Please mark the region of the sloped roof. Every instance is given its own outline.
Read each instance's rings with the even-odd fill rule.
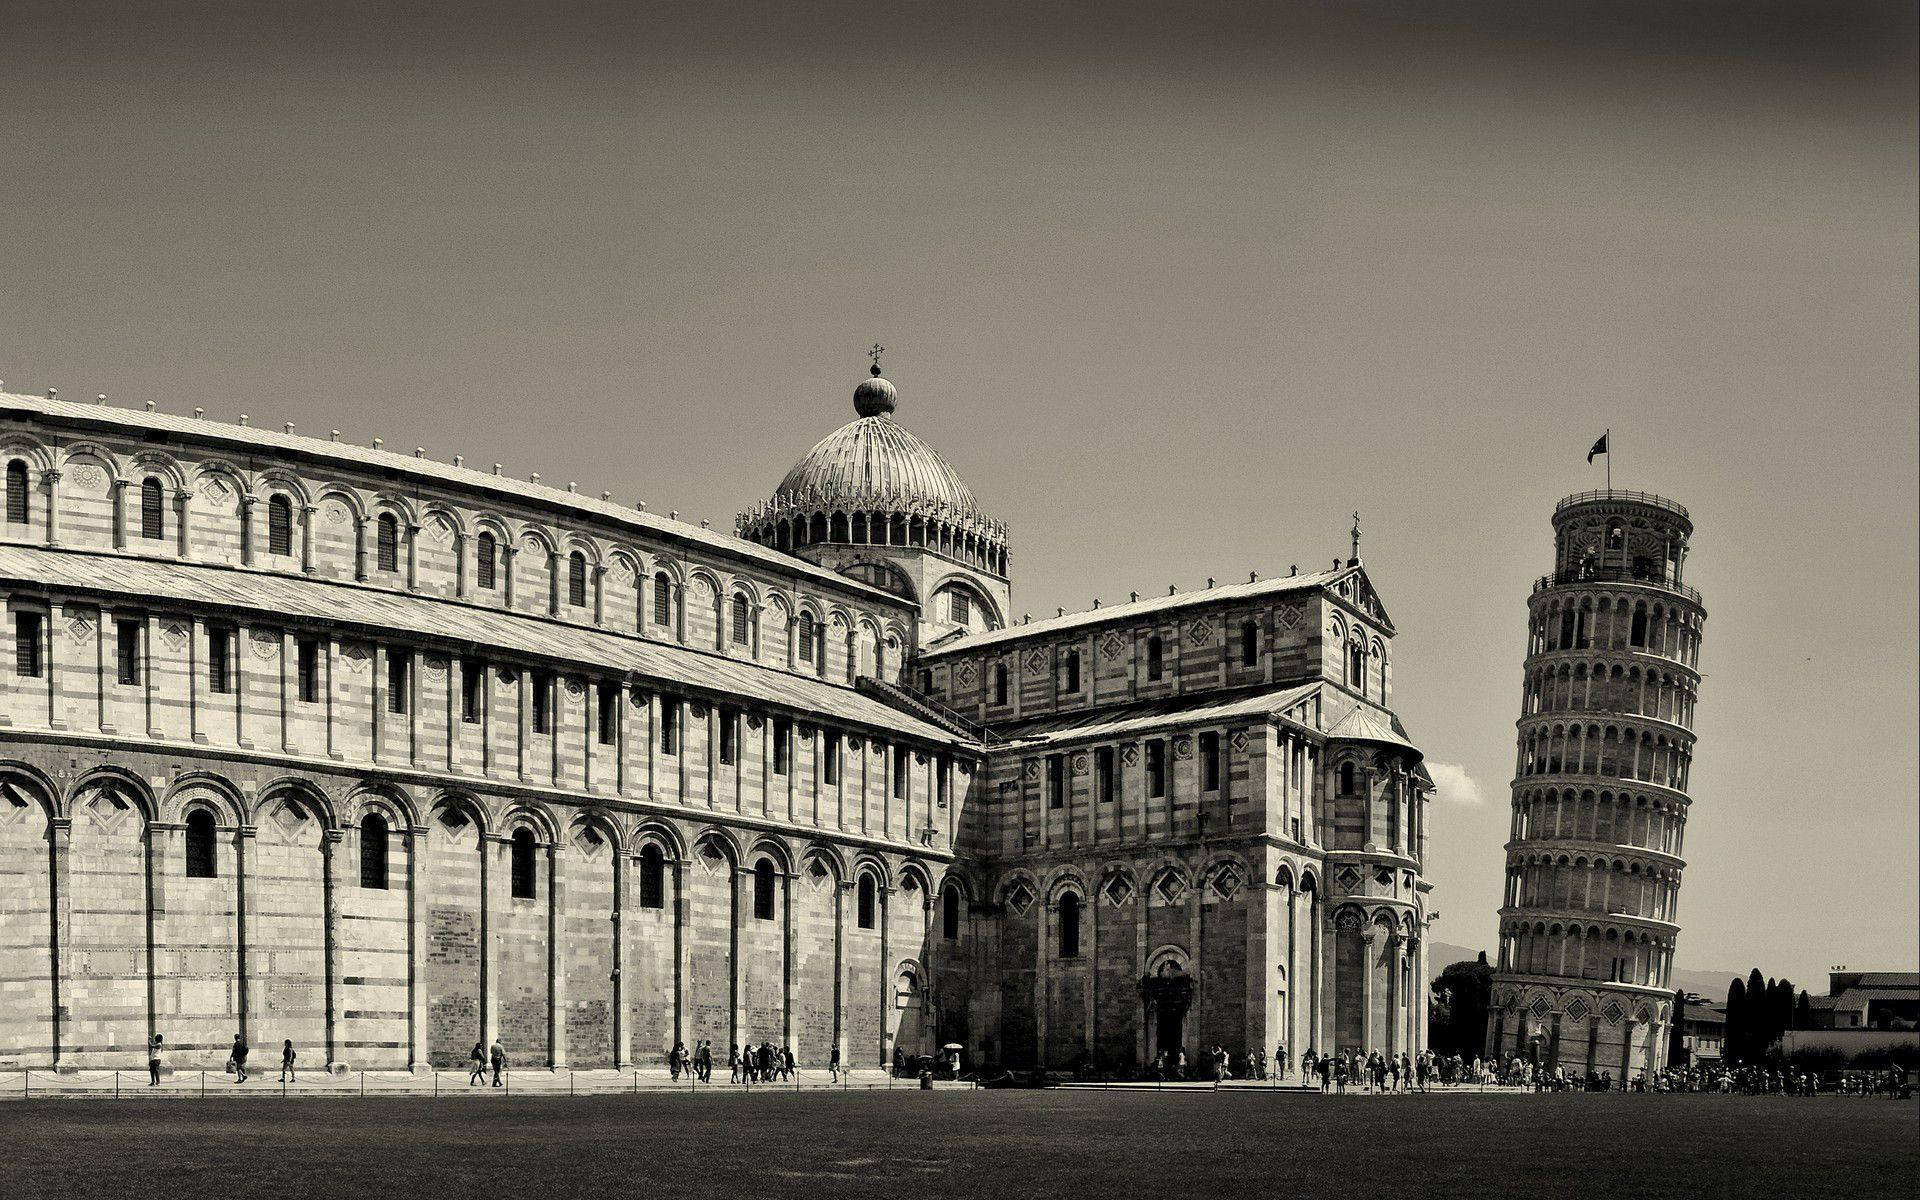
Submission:
[[[1419,748],[1398,732],[1391,724],[1372,708],[1356,702],[1346,714],[1334,722],[1326,731],[1328,740],[1367,741],[1396,746],[1419,753]]]
[[[1363,569],[1357,566],[1326,571],[1222,586],[1118,604],[974,634],[921,649],[922,660],[975,651],[1029,638],[1045,637],[1070,630],[1110,623],[1129,622],[1160,612],[1253,599],[1323,587]]]
[[[289,617],[322,625],[354,627],[373,637],[388,629],[463,646],[482,646],[505,653],[595,666],[705,693],[753,699],[806,714],[827,714],[842,720],[943,745],[967,744],[946,729],[898,710],[855,689],[677,645],[441,599],[223,566],[188,564],[15,545],[0,546],[0,579],[15,589],[42,587],[75,592],[143,596],[184,605],[212,605],[256,614],[264,625]]]
[[[1107,707],[1068,716],[1047,717],[1012,729],[1000,728],[1001,735],[1011,745],[1060,743],[1092,739],[1120,738],[1182,724],[1207,724],[1281,713],[1313,694],[1321,686],[1317,681],[1278,691],[1267,691],[1226,699],[1215,696],[1168,699],[1121,707]]]
[[[878,588],[728,533],[555,488],[409,455],[249,426],[228,425],[214,420],[0,392],[0,415],[34,415],[113,430],[136,437],[147,431],[161,431],[206,444],[227,447],[231,452],[297,455],[363,472],[399,473],[464,491],[478,497],[489,495],[571,511],[592,522],[617,524],[668,541],[690,544],[793,576],[803,576],[851,594],[884,600],[892,606],[911,603]]]

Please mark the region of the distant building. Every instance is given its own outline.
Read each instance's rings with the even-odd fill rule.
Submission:
[[[1857,1029],[1912,1030],[1920,1026],[1920,972],[1831,972],[1829,995],[1810,998],[1810,1029]]]
[[[1718,1065],[1723,1058],[1726,1020],[1726,1005],[1714,1003],[1694,993],[1688,993],[1682,1018],[1682,1044],[1686,1057],[1686,1065],[1693,1067]]]

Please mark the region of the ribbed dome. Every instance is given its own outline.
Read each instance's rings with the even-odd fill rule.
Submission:
[[[776,505],[829,499],[846,502],[855,507],[897,510],[932,508],[955,518],[978,518],[981,514],[975,496],[954,470],[932,447],[885,414],[857,418],[819,441],[786,475],[772,498]]]

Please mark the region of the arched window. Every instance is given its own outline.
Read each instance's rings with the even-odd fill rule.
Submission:
[[[1241,627],[1241,663],[1244,667],[1258,665],[1258,627],[1254,621],[1245,621]]]
[[[214,816],[208,809],[196,808],[187,815],[185,826],[186,875],[190,878],[213,878],[217,876],[216,830]]]
[[[1080,899],[1075,893],[1069,892],[1061,897],[1058,907],[1059,935],[1059,955],[1064,958],[1074,958],[1080,955]]]
[[[660,909],[664,907],[665,888],[665,862],[663,853],[658,845],[649,843],[643,847],[640,856],[640,907],[650,909]]]
[[[277,494],[269,498],[268,509],[269,554],[283,556],[292,554],[292,504],[286,496]]]
[[[568,603],[574,607],[584,607],[587,602],[587,563],[583,553],[576,550],[570,554],[569,564]]]
[[[164,538],[164,507],[162,486],[157,479],[148,478],[141,484],[141,535],[143,539],[158,540]]]
[[[1080,656],[1078,650],[1069,650],[1064,657],[1062,663],[1062,691],[1071,694],[1078,693],[1080,689]]]
[[[1364,697],[1366,690],[1365,647],[1358,642],[1349,644],[1347,681],[1348,685],[1360,691]]]
[[[1339,792],[1343,795],[1352,795],[1355,791],[1355,769],[1352,762],[1344,762],[1339,769]]]
[[[16,459],[8,463],[6,470],[6,519],[8,523],[24,524],[29,521],[30,514],[27,466],[24,461]]]
[[[753,912],[756,919],[772,921],[775,914],[775,869],[770,859],[762,858],[754,866],[753,901]]]
[[[672,624],[672,579],[665,571],[656,573],[654,577],[653,620],[655,624],[664,626]]]
[[[730,608],[731,640],[733,645],[744,647],[750,645],[749,606],[746,595],[736,592],[731,599]]]
[[[800,661],[811,663],[815,658],[816,625],[811,614],[803,612],[800,616],[797,625],[798,657]]]
[[[1155,635],[1148,638],[1146,651],[1147,655],[1146,674],[1148,682],[1157,681],[1162,678],[1164,666],[1163,659],[1163,641],[1160,636]]]
[[[484,531],[479,534],[476,545],[476,583],[481,590],[495,590],[497,585],[498,542],[493,533]]]
[[[1646,608],[1637,608],[1633,613],[1631,620],[1630,645],[1636,647],[1645,647],[1647,643],[1648,621],[1648,614]]]
[[[368,813],[361,821],[359,834],[360,842],[360,884],[363,889],[388,890],[389,827],[385,817],[378,813]]]
[[[1006,705],[1009,700],[1009,669],[1004,663],[995,665],[994,672],[994,703],[998,705]]]
[[[961,920],[961,900],[959,888],[948,887],[943,894],[942,903],[942,935],[945,940],[952,941],[959,937]]]
[[[536,894],[535,839],[533,831],[523,826],[514,831],[511,840],[511,896],[516,899],[534,899]]]
[[[957,624],[966,625],[970,623],[972,606],[970,595],[956,587],[950,593],[950,620]]]
[[[876,925],[877,890],[874,878],[871,874],[862,874],[859,881],[857,899],[857,926],[862,929],[873,929]]]
[[[379,516],[376,527],[376,559],[377,569],[389,572],[398,571],[398,527],[396,518],[391,514],[384,513]]]

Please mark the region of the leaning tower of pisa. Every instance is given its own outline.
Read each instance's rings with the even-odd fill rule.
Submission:
[[[1672,1007],[1669,980],[1677,934],[1700,644],[1706,612],[1699,594],[1683,582],[1692,523],[1685,507],[1657,495],[1608,489],[1572,495],[1555,506],[1555,568],[1532,587],[1499,951],[1488,1030],[1488,1049],[1501,1059],[1515,1055],[1551,1067],[1610,1073],[1618,1082],[1664,1065]]]

